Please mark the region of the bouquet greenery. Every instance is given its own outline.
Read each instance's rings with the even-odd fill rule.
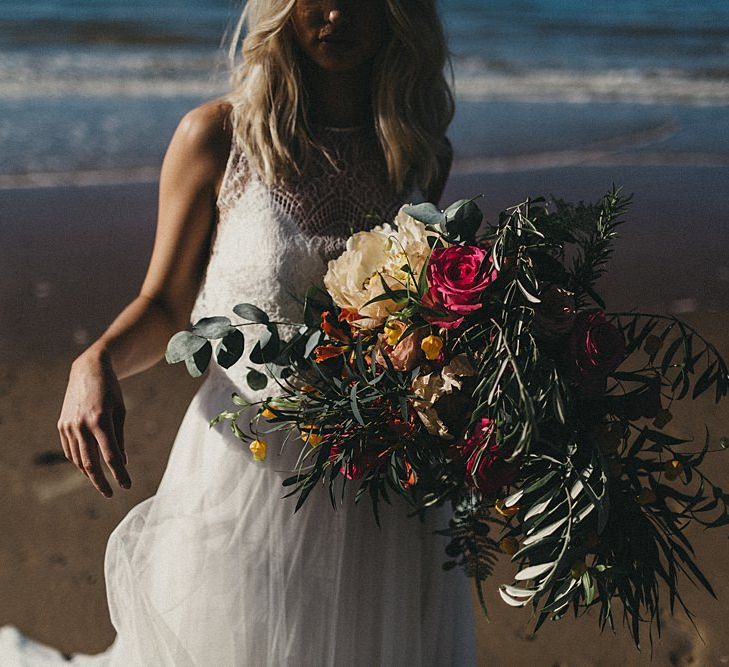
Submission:
[[[684,529],[692,521],[711,528],[729,523],[728,496],[705,475],[704,458],[712,449],[709,433],[699,449],[665,431],[674,401],[712,391],[717,402],[728,393],[729,371],[717,350],[689,325],[672,316],[607,311],[597,287],[630,200],[613,187],[597,204],[573,203],[553,198],[530,199],[501,213],[497,223],[485,225],[475,199],[458,201],[442,211],[431,203],[403,206],[395,219],[349,237],[345,251],[329,263],[323,289],[311,287],[302,305],[302,320],[289,338],[254,304],[238,304],[232,310],[245,321],[235,325],[225,316],[205,318],[169,340],[168,361],[185,361],[192,374],[201,374],[213,356],[211,341],[220,340],[214,359],[227,368],[243,357],[241,325],[264,324],[266,332],[250,352],[249,361],[269,372],[251,369],[246,377],[253,390],[275,381],[275,391],[259,403],[245,433],[236,420],[254,405],[236,392],[231,396],[235,407],[214,416],[210,425],[226,421],[258,460],[266,456],[266,432],[290,429],[302,450],[294,472],[285,482],[299,509],[315,486],[326,486],[336,509],[336,485],[357,484],[356,500],[367,494],[378,522],[378,504],[392,493],[403,495],[416,515],[434,505],[450,502],[454,516],[440,533],[450,537],[444,569],[462,566],[474,580],[484,609],[482,586],[500,552],[508,554],[515,566],[514,580],[498,587],[503,601],[512,606],[533,606],[539,627],[545,620],[598,605],[600,625],[611,624],[620,612],[639,646],[642,621],[660,624],[659,591],[665,583],[673,612],[676,601],[686,610],[678,588],[682,575],[713,591],[696,562]]]

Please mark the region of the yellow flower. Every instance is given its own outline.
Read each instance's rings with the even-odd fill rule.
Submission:
[[[665,476],[667,480],[672,481],[678,478],[680,474],[683,470],[683,466],[681,462],[676,459],[672,459],[664,465]]]
[[[260,416],[261,416],[267,419],[272,419],[276,417],[276,414],[271,410],[267,407],[261,411]]]
[[[519,510],[518,506],[513,506],[505,507],[503,499],[498,499],[495,503],[494,507],[497,512],[501,515],[508,518],[514,516]]]
[[[267,443],[263,440],[255,439],[250,443],[249,448],[253,455],[255,461],[260,461],[265,460],[266,454]]]
[[[319,445],[325,438],[318,432],[316,432],[317,426],[314,424],[302,424],[300,428],[300,433],[301,439],[308,443],[310,446],[315,447]]]
[[[394,347],[398,342],[401,334],[403,329],[396,327],[398,326],[391,322],[386,322],[384,326],[384,337],[388,345]]]
[[[507,536],[500,540],[499,545],[500,550],[504,553],[508,555],[514,555],[518,551],[519,547],[519,543],[517,539],[511,536]]]
[[[435,360],[439,355],[443,346],[443,340],[440,336],[434,335],[430,335],[421,340],[421,348],[425,354],[428,360]]]

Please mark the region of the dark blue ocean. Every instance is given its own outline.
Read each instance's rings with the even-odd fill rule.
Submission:
[[[630,164],[676,162],[691,164],[729,164],[729,0],[622,0],[594,4],[582,0],[441,0],[440,4],[455,69],[458,112],[449,133],[456,147],[457,168],[505,171],[603,160]],[[0,0],[0,187],[48,183],[153,180],[176,123],[188,109],[225,91],[224,56],[220,41],[240,11],[239,4],[223,0]]]

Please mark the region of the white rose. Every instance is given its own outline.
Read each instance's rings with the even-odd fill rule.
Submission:
[[[329,261],[327,273],[324,277],[324,285],[338,307],[356,310],[362,317],[353,323],[364,328],[379,327],[390,314],[402,307],[389,299],[365,305],[371,299],[384,293],[380,275],[391,289],[403,289],[407,283],[407,272],[401,268],[409,263],[415,273],[416,279],[429,253],[425,226],[403,212],[402,207],[395,219],[396,229],[387,223],[375,227],[371,230],[354,233],[347,241],[345,251],[337,258]]]

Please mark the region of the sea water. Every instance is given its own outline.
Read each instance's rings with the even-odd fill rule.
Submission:
[[[439,0],[454,67],[457,113],[449,132],[456,151],[455,169],[497,172],[584,163],[729,165],[729,1],[703,0],[697,4],[674,0],[613,0],[608,3],[589,3],[582,0]],[[1,0],[0,5],[0,187],[69,183],[154,180],[174,128],[187,110],[226,91],[224,35],[231,30],[240,10],[240,4],[225,0]]]

